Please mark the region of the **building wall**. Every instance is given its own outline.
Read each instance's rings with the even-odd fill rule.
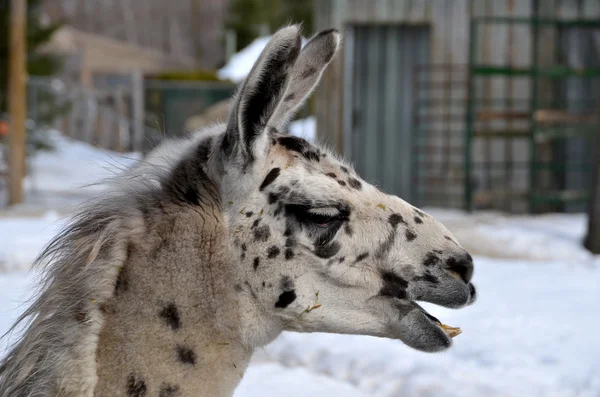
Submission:
[[[440,65],[445,64],[463,66],[468,65],[470,34],[469,30],[471,17],[488,16],[531,17],[535,0],[315,0],[315,23],[317,30],[334,27],[342,30],[355,23],[380,24],[424,25],[431,27],[431,63]],[[488,25],[478,31],[477,43],[478,62],[487,65],[511,65],[515,67],[530,67],[532,42],[529,25]],[[339,151],[343,151],[344,143],[343,103],[344,93],[343,79],[344,71],[343,52],[334,61],[324,76],[323,83],[316,93],[317,133],[320,139]],[[583,18],[600,18],[600,0],[539,0],[539,17],[568,19]],[[527,105],[530,97],[530,82],[527,78],[520,79],[500,77],[481,79],[475,85],[478,98],[517,98]],[[489,141],[474,142],[473,161],[487,160],[491,157],[505,153],[504,142]],[[550,64],[555,52],[556,32],[548,29],[541,32],[542,46],[539,59],[542,64]],[[526,142],[515,142],[510,149],[511,161],[526,163],[528,159],[528,147]],[[489,126],[498,129],[504,127],[518,127],[518,121],[497,120],[489,122]],[[466,100],[468,89],[452,90],[452,101]],[[528,179],[525,171],[515,176],[515,186],[526,184]],[[441,85],[457,77],[449,73],[436,80]],[[464,122],[458,121],[452,124],[454,129],[464,129]],[[518,110],[520,105],[510,104],[513,110]],[[449,113],[442,105],[440,112]],[[464,85],[467,81],[465,73]],[[440,124],[437,128],[445,128]]]
[[[223,41],[224,29],[224,22],[228,9],[229,0],[179,0],[175,1],[155,0],[45,0],[42,4],[44,13],[50,22],[63,21],[79,30],[100,35],[125,42],[130,45],[148,49],[153,49],[167,54],[181,63],[187,63],[189,67],[195,67],[196,63],[205,68],[215,68],[221,66],[225,58]]]
[[[533,0],[318,0],[314,0],[316,30],[334,27],[343,30],[348,24],[359,23],[427,24],[431,26],[432,34],[431,61],[438,64],[444,63],[463,64],[468,63],[469,21],[472,16],[498,16],[531,17]],[[511,28],[501,26],[482,29],[479,53],[484,55],[482,61],[491,64],[499,64],[508,59],[514,66],[525,66],[529,65],[531,39],[528,28],[523,26],[515,26]],[[338,56],[325,74],[321,88],[316,93],[319,111],[317,115],[318,135],[340,151],[342,147],[341,119],[342,63],[343,56]],[[591,18],[600,17],[600,2],[596,0],[541,0],[541,15],[545,17],[572,18],[584,17]],[[483,90],[495,92],[509,90],[527,97],[529,87],[512,79],[495,78]]]

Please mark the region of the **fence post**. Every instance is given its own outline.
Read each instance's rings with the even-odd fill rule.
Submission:
[[[144,117],[145,119],[144,110],[144,85],[143,76],[141,71],[134,71],[132,74],[132,91],[133,113],[133,133],[133,151],[138,152],[142,152],[143,148],[144,135]]]
[[[10,116],[9,137],[9,205],[23,203],[23,178],[25,173],[26,139],[25,123],[26,115],[26,97],[25,86],[27,77],[26,72],[26,12],[27,7],[26,0],[11,0],[10,25],[9,70],[9,95],[8,99]]]

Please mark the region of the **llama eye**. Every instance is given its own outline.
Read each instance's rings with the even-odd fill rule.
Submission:
[[[333,216],[309,213],[308,216],[308,220],[315,225],[321,228],[325,228],[329,226],[331,226],[329,225],[337,219]]]

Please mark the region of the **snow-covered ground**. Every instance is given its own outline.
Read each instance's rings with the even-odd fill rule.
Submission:
[[[44,210],[51,210],[68,211],[72,206],[80,203],[87,198],[101,191],[104,187],[98,183],[139,160],[140,156],[136,153],[118,153],[96,148],[82,142],[73,140],[62,135],[58,130],[48,130],[47,134],[50,142],[55,146],[56,150],[51,152],[38,152],[28,163],[28,176],[25,181],[24,185],[26,192],[26,202],[11,212],[25,215],[29,215]],[[5,190],[0,188],[0,196],[5,195]],[[0,202],[4,202],[6,197],[1,197]],[[0,211],[1,217],[5,211]]]
[[[397,341],[361,336],[286,333],[256,354],[235,396],[240,397],[332,397],[460,396],[465,397],[492,396],[600,397],[600,350],[598,310],[600,299],[600,258],[592,256],[580,247],[586,220],[583,215],[508,216],[489,212],[470,215],[457,211],[429,209],[431,213],[444,222],[465,246],[475,254],[476,272],[474,280],[478,287],[479,302],[472,306],[458,311],[427,305],[427,310],[448,324],[462,327],[463,334],[456,338],[453,348],[444,353],[431,355],[412,350]],[[23,308],[23,303],[30,292],[33,278],[27,271],[28,266],[44,244],[64,223],[63,213],[49,209],[47,201],[37,212],[3,212],[0,216],[0,304],[0,334],[5,332]],[[97,150],[59,136],[59,152],[45,154],[34,162],[38,193],[58,191],[64,197],[73,192],[73,188],[113,174],[115,162],[127,165],[135,158]],[[75,202],[97,191],[74,194]],[[5,340],[0,343],[0,355],[4,346]]]

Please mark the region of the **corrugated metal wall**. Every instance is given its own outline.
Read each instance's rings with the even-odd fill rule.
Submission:
[[[385,191],[404,197],[409,197],[413,194],[411,170],[412,155],[413,97],[412,76],[415,66],[429,62],[429,30],[425,27],[405,27],[389,25],[351,25],[346,31],[345,80],[346,94],[344,104],[344,136],[345,152],[355,164],[357,171],[368,181],[382,187]]]

